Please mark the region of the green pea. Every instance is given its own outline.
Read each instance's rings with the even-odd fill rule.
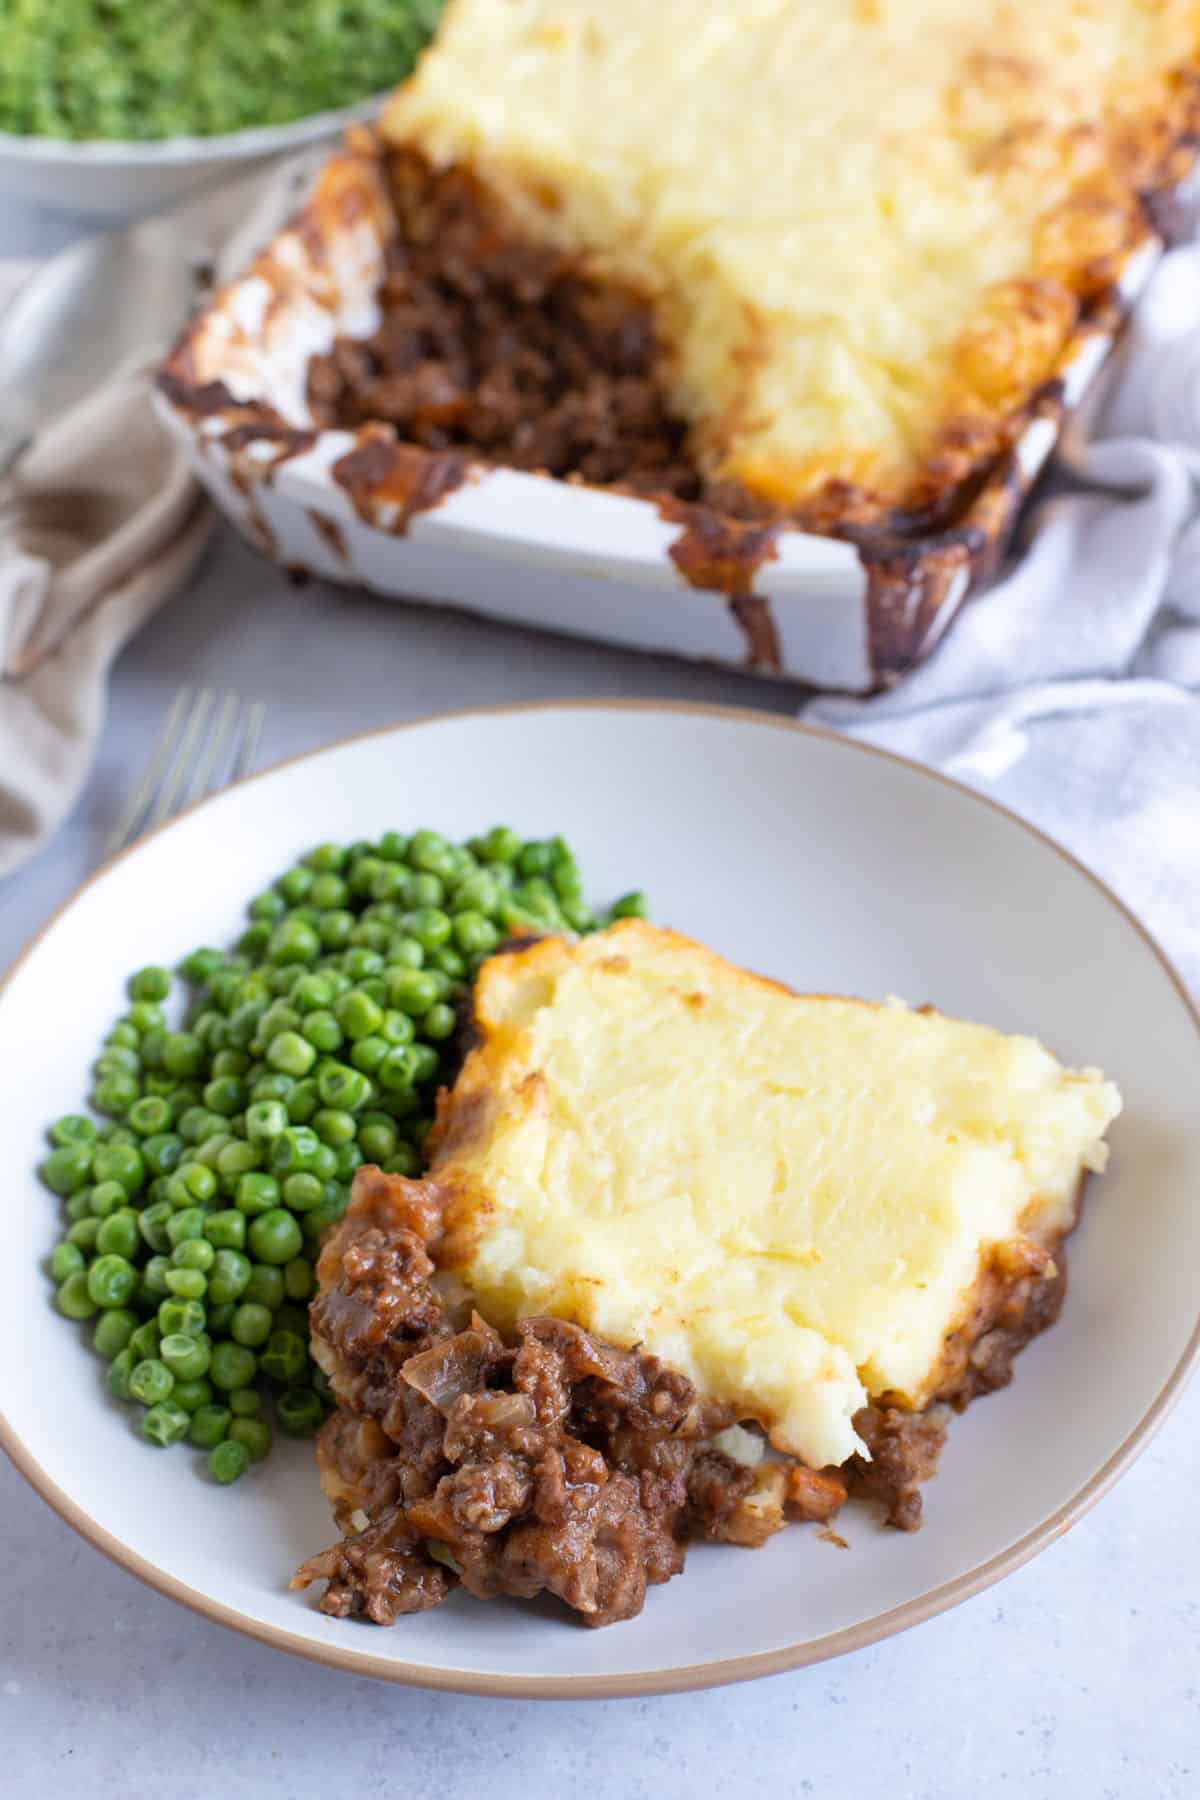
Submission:
[[[210,1383],[204,1378],[182,1381],[177,1378],[171,1397],[172,1402],[193,1418],[198,1411],[212,1402],[214,1391]]]
[[[294,1030],[287,1030],[279,1033],[269,1041],[266,1052],[267,1060],[273,1067],[298,1079],[308,1074],[317,1058],[317,1050],[314,1044]]]
[[[391,1007],[400,1012],[415,1017],[421,1017],[438,998],[437,984],[427,970],[401,968],[392,972],[388,980],[388,997]]]
[[[67,1241],[86,1253],[95,1251],[101,1222],[92,1216],[86,1216],[72,1223],[66,1235]]]
[[[250,1463],[250,1456],[245,1444],[226,1438],[213,1448],[208,1458],[208,1467],[211,1475],[220,1485],[231,1485],[244,1474]]]
[[[413,1081],[418,1085],[432,1080],[440,1068],[440,1059],[436,1050],[428,1043],[416,1042],[408,1048],[406,1053],[410,1059],[413,1071]]]
[[[336,1163],[334,1168],[328,1172],[327,1180],[349,1181],[357,1169],[366,1159],[358,1144],[352,1143],[340,1147],[336,1153]]]
[[[383,1089],[388,1093],[411,1089],[415,1079],[415,1068],[413,1056],[414,1045],[392,1049],[381,1063],[376,1073],[376,1078]]]
[[[159,1253],[164,1252],[172,1246],[167,1230],[167,1225],[173,1215],[174,1209],[169,1201],[161,1201],[144,1208],[138,1216],[139,1233],[151,1250]]]
[[[167,1236],[172,1248],[190,1239],[199,1239],[203,1237],[207,1215],[201,1206],[191,1206],[172,1214],[166,1225]]]
[[[344,906],[348,891],[346,882],[337,874],[330,872],[322,872],[314,877],[309,896],[312,906],[320,912],[326,912],[338,909]]]
[[[308,1300],[315,1290],[316,1282],[312,1265],[304,1256],[297,1256],[284,1267],[284,1278],[285,1292],[289,1300],[301,1302]]]
[[[164,1300],[159,1307],[156,1320],[161,1337],[182,1333],[198,1336],[205,1331],[206,1321],[205,1307],[196,1299],[181,1297]]]
[[[133,1398],[148,1406],[154,1406],[169,1398],[174,1385],[174,1377],[164,1362],[158,1358],[144,1360],[136,1365],[130,1377],[130,1390]]]
[[[348,1202],[348,1194],[327,1195],[320,1205],[303,1216],[302,1230],[306,1242],[313,1245],[319,1244],[325,1232],[338,1223],[344,1215]]]
[[[274,1265],[284,1265],[300,1252],[303,1240],[299,1225],[289,1212],[282,1208],[276,1208],[251,1220],[248,1233],[249,1251],[259,1262]]]
[[[357,1141],[365,1160],[380,1163],[393,1153],[398,1137],[394,1122],[385,1112],[374,1111],[361,1114],[358,1121]]]
[[[103,1255],[114,1254],[132,1262],[138,1252],[141,1240],[139,1216],[133,1209],[126,1207],[117,1210],[99,1222],[96,1240],[96,1249]]]
[[[241,1176],[237,1185],[235,1203],[238,1211],[247,1216],[254,1216],[266,1213],[278,1206],[280,1195],[280,1184],[273,1175],[260,1171],[251,1171]]]
[[[170,1399],[151,1405],[144,1415],[141,1424],[142,1434],[146,1440],[162,1447],[168,1447],[181,1440],[187,1435],[190,1423],[189,1414]]]
[[[289,1118],[294,1126],[303,1126],[309,1122],[321,1105],[316,1079],[306,1078],[297,1082],[287,1102]]]
[[[203,1334],[178,1333],[162,1337],[159,1357],[175,1379],[186,1381],[196,1380],[206,1375],[211,1361],[212,1347],[210,1340]]]
[[[294,1211],[303,1213],[311,1210],[321,1203],[325,1183],[316,1175],[305,1171],[286,1177],[282,1187],[282,1197],[287,1206]]]
[[[293,1388],[279,1396],[276,1406],[276,1414],[280,1428],[288,1437],[305,1438],[312,1436],[320,1425],[324,1416],[324,1409],[317,1393],[312,1388]]]
[[[127,1348],[130,1339],[138,1324],[135,1314],[126,1307],[114,1307],[101,1312],[93,1332],[92,1341],[94,1349],[107,1361],[111,1362]]]
[[[260,1263],[252,1264],[251,1274],[244,1291],[244,1300],[255,1302],[269,1308],[273,1313],[283,1304],[285,1297],[285,1281],[281,1267]]]
[[[354,915],[347,910],[339,909],[321,913],[318,929],[322,947],[328,951],[339,951],[349,944],[355,925]]]
[[[63,1212],[68,1221],[73,1224],[85,1218],[92,1217],[91,1198],[94,1189],[83,1187],[64,1201]]]
[[[281,1175],[310,1169],[320,1147],[320,1140],[315,1131],[306,1126],[292,1126],[279,1135],[272,1144],[271,1165],[274,1172]]]
[[[107,1386],[110,1393],[116,1399],[127,1401],[132,1398],[129,1387],[129,1378],[138,1360],[133,1350],[131,1337],[130,1343],[111,1360],[107,1375]],[[104,1314],[98,1323],[97,1328],[109,1318],[119,1316],[115,1314]]]
[[[202,947],[190,953],[179,965],[179,972],[188,983],[195,986],[203,986],[216,971],[223,967],[226,961],[226,956],[224,952],[208,947]]]
[[[457,1021],[454,1009],[443,1002],[437,1002],[429,1011],[422,1022],[422,1029],[426,1037],[434,1041],[442,1041],[451,1037],[456,1029]]]
[[[278,1098],[254,1101],[246,1110],[246,1126],[248,1138],[253,1142],[268,1143],[288,1127],[288,1115],[285,1105]]]
[[[44,1184],[61,1197],[66,1197],[86,1186],[92,1174],[94,1156],[103,1152],[94,1150],[90,1142],[81,1140],[60,1145],[51,1151],[40,1164],[38,1172]]]
[[[253,898],[247,909],[248,915],[255,920],[265,920],[270,923],[275,922],[287,912],[287,903],[283,895],[273,890],[268,890]]]
[[[371,1034],[352,1043],[349,1050],[349,1058],[352,1066],[361,1072],[369,1075],[373,1074],[393,1047],[385,1037],[379,1034]]]
[[[313,1128],[324,1143],[336,1147],[354,1139],[357,1129],[356,1121],[353,1114],[342,1109],[323,1108],[313,1117]]]
[[[181,1138],[189,1145],[199,1144],[223,1126],[223,1121],[201,1104],[192,1104],[182,1112],[176,1122],[176,1128]]]
[[[271,932],[266,947],[266,959],[276,966],[310,963],[316,959],[321,949],[320,931],[306,921],[293,915],[282,920]]]
[[[227,1119],[245,1108],[247,1097],[245,1086],[239,1077],[231,1075],[213,1077],[203,1089],[204,1104],[209,1110]]]
[[[168,1034],[162,1048],[162,1064],[168,1074],[182,1078],[190,1077],[200,1072],[204,1064],[204,1049],[199,1039],[191,1032],[181,1031]]]
[[[164,1175],[175,1169],[181,1160],[184,1148],[183,1140],[176,1132],[164,1131],[144,1138],[142,1151],[149,1174],[153,1177]]]
[[[273,1315],[269,1308],[257,1302],[246,1301],[236,1307],[231,1327],[231,1335],[234,1341],[252,1349],[266,1343],[273,1329]]]
[[[198,1157],[191,1159],[177,1171],[183,1189],[189,1197],[189,1202],[204,1205],[216,1198],[219,1187],[218,1171],[223,1154],[236,1141],[225,1135],[224,1140],[214,1152],[211,1163],[202,1161]]]
[[[155,1320],[146,1320],[137,1328],[130,1338],[128,1347],[134,1362],[157,1357],[162,1335]]]
[[[52,1251],[49,1261],[49,1273],[56,1284],[61,1284],[71,1275],[84,1271],[86,1267],[86,1258],[81,1247],[67,1240],[62,1240]]]
[[[92,1065],[93,1073],[102,1077],[118,1074],[126,1074],[137,1077],[142,1067],[142,1059],[139,1040],[139,1047],[135,1049],[124,1045],[113,1045],[103,1050]]]
[[[228,1441],[233,1444],[241,1445],[247,1452],[252,1461],[261,1460],[267,1456],[272,1444],[272,1434],[269,1426],[264,1420],[248,1417],[238,1417],[233,1420],[228,1433]]]
[[[231,1413],[236,1417],[256,1417],[261,1411],[261,1396],[255,1387],[245,1387],[228,1394],[228,1403]]]
[[[250,1066],[250,1057],[243,1048],[227,1047],[218,1051],[212,1060],[212,1075],[214,1079],[239,1078],[245,1075]],[[232,1021],[230,1029],[232,1034]]]
[[[171,1256],[171,1264],[178,1268],[197,1270],[205,1275],[211,1268],[215,1258],[214,1246],[207,1236],[207,1218],[205,1222],[206,1233],[205,1237],[182,1240],[173,1250]]]
[[[68,1114],[62,1116],[51,1125],[47,1134],[52,1145],[60,1147],[78,1143],[89,1144],[95,1142],[97,1129],[93,1121],[84,1114]]]
[[[206,1217],[204,1231],[205,1237],[215,1249],[241,1249],[245,1243],[246,1218],[242,1210],[230,1209]]]
[[[611,915],[614,919],[625,918],[649,918],[649,903],[644,891],[634,890],[620,897],[611,907]]]
[[[389,980],[393,974],[406,970],[420,969],[425,961],[425,952],[416,939],[405,933],[395,933],[390,940],[388,951],[388,962],[384,973]]]
[[[346,1036],[353,1040],[364,1038],[377,1031],[383,1020],[383,1010],[360,989],[352,989],[337,999],[333,1010],[337,1023]]]
[[[166,1277],[171,1265],[164,1254],[155,1254],[147,1262],[142,1271],[142,1294],[156,1305],[169,1296],[170,1290],[167,1284]]]
[[[259,1359],[259,1368],[274,1381],[289,1382],[302,1373],[308,1362],[308,1334],[301,1338],[298,1333],[287,1330],[273,1330]]]
[[[342,959],[342,969],[352,983],[360,983],[364,980],[382,973],[385,966],[384,959],[381,953],[365,947],[353,947],[346,951]]]
[[[301,1029],[303,1037],[317,1051],[323,1054],[331,1053],[342,1044],[344,1034],[336,1016],[332,1010],[322,1009],[310,1012],[304,1016]]]
[[[215,1133],[193,1148],[192,1159],[210,1168],[215,1176],[216,1164],[222,1150],[235,1139],[232,1131],[224,1130]]]
[[[250,1143],[243,1140],[236,1140],[230,1144],[224,1146],[217,1158],[217,1168],[221,1189],[231,1197],[236,1195],[242,1177],[246,1174],[258,1170],[265,1158],[265,1146],[260,1143]]]
[[[207,1293],[207,1277],[197,1269],[170,1267],[164,1277],[167,1287],[173,1295],[182,1299],[197,1301],[203,1300]]]
[[[231,1422],[231,1414],[227,1407],[217,1404],[204,1403],[192,1415],[188,1434],[190,1442],[200,1448],[211,1449],[223,1442]]]
[[[217,1251],[208,1279],[208,1294],[215,1307],[235,1301],[242,1295],[251,1280],[252,1266],[249,1259],[238,1248],[224,1247]]]
[[[107,1181],[98,1183],[92,1188],[86,1191],[88,1195],[88,1212],[99,1220],[128,1204],[128,1197],[124,1188],[117,1182]]]
[[[411,1178],[419,1174],[422,1166],[422,1158],[411,1144],[398,1142],[395,1149],[388,1158],[382,1161],[380,1165],[385,1173]]]
[[[144,1039],[145,1034],[154,1030],[162,1030],[166,1024],[165,1015],[158,1004],[144,1000],[137,1000],[130,1007],[126,1016],[127,1020]]]
[[[480,843],[478,852],[484,862],[510,864],[518,861],[524,848],[522,840],[512,828],[504,825],[496,825],[489,830]]]
[[[115,1072],[104,1076],[97,1083],[90,1097],[91,1103],[96,1111],[118,1118],[123,1117],[129,1107],[138,1097],[141,1090],[137,1079],[132,1075]]]
[[[560,909],[568,925],[574,930],[581,933],[589,932],[596,927],[596,919],[590,908],[581,900],[563,899],[560,904]]]
[[[257,1369],[257,1360],[252,1351],[242,1345],[232,1342],[223,1342],[214,1346],[210,1365],[209,1378],[215,1387],[227,1392],[247,1386],[254,1380]]]
[[[208,1333],[215,1342],[227,1337],[235,1308],[235,1302],[212,1303],[211,1284],[210,1291],[206,1304]]]
[[[133,1001],[159,1002],[169,995],[171,987],[171,976],[168,970],[156,965],[149,965],[135,972],[129,979],[127,991]]]
[[[495,913],[500,903],[501,892],[498,883],[490,874],[482,871],[467,877],[455,888],[452,900],[452,906],[455,917],[455,935],[457,939],[457,919],[466,915],[488,918]]]
[[[92,1174],[95,1182],[116,1181],[131,1195],[141,1190],[146,1178],[145,1163],[141,1152],[134,1144],[111,1142],[96,1148],[92,1160]]]
[[[91,1266],[87,1275],[88,1293],[97,1306],[103,1308],[124,1308],[136,1292],[139,1280],[138,1273],[131,1263],[120,1255],[102,1254]]]
[[[478,911],[464,910],[457,915],[454,921],[454,938],[458,948],[467,956],[485,956],[495,949],[500,940],[499,932],[491,920]]]
[[[363,1073],[345,1064],[330,1062],[323,1065],[317,1076],[317,1087],[323,1105],[328,1108],[356,1112],[366,1105],[371,1093],[371,1082]]]

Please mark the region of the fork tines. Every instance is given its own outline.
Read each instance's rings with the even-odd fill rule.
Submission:
[[[245,776],[252,764],[265,717],[265,705],[228,693],[220,696],[212,689],[183,687],[174,697],[161,733],[142,776],[104,849],[106,858],[198,800]]]

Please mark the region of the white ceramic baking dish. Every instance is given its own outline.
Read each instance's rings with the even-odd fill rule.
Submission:
[[[823,687],[862,692],[890,683],[929,652],[967,596],[995,568],[1025,494],[1109,350],[1121,319],[1160,255],[1162,240],[1150,236],[1128,260],[1112,302],[1091,317],[1072,342],[1055,381],[1039,394],[1015,451],[951,528],[919,538],[864,534],[860,543],[783,529],[742,597],[691,586],[671,556],[684,530],[648,500],[460,460],[453,482],[440,479],[426,453],[395,446],[390,431],[314,431],[305,396],[307,362],[340,335],[366,336],[378,323],[377,295],[392,218],[374,138],[359,130],[325,166],[301,212],[193,323],[163,369],[161,405],[169,426],[187,444],[198,476],[235,526],[284,566],[408,599],[462,605],[499,618],[613,642],[787,675]],[[355,451],[357,480],[347,486],[344,459]]]

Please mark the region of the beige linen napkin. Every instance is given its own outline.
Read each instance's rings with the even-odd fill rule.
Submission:
[[[0,486],[0,877],[35,853],[64,820],[87,779],[104,719],[108,670],[123,645],[188,577],[213,530],[214,516],[188,469],[186,454],[159,424],[152,407],[153,371],[167,344],[150,340],[91,395],[38,433],[34,444]],[[221,279],[238,269],[293,209],[323,152],[309,153],[190,203],[164,224],[178,238],[181,257],[197,244],[223,248],[216,265]]]

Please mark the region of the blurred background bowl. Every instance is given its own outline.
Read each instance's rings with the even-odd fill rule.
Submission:
[[[337,135],[349,124],[374,118],[385,96],[377,95],[353,106],[316,114],[284,124],[211,136],[178,137],[150,142],[110,140],[71,141],[48,137],[0,133],[0,193],[66,213],[119,223],[155,211],[208,182]]]

